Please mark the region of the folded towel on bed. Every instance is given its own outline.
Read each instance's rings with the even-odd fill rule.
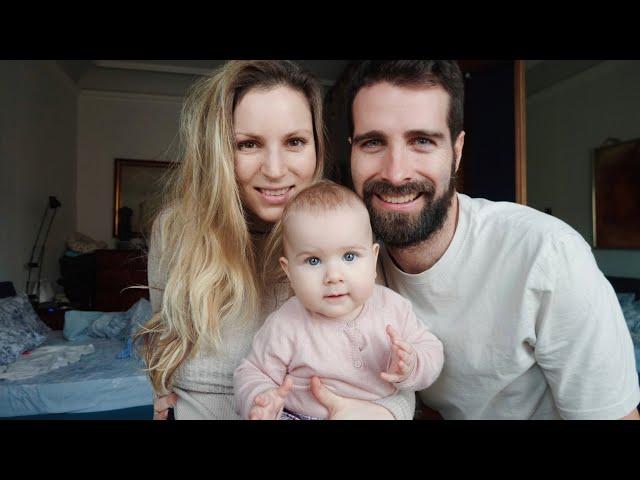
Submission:
[[[95,350],[92,344],[78,346],[45,346],[37,348],[23,355],[13,363],[7,366],[0,366],[0,380],[21,380],[43,374],[79,361],[82,355],[93,353]]]

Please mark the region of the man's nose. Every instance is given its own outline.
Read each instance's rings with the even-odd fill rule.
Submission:
[[[393,185],[399,185],[411,180],[412,178],[409,155],[405,147],[404,143],[399,143],[393,144],[387,149],[384,160],[384,166],[382,172],[382,178]]]
[[[262,163],[261,172],[270,179],[275,180],[281,178],[286,174],[287,168],[286,161],[281,151],[277,148],[271,148],[267,150],[266,155]]]

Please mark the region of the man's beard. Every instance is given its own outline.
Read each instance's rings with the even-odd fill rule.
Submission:
[[[455,177],[453,167],[448,189],[442,196],[434,199],[435,193],[435,187],[432,182],[426,180],[408,183],[398,186],[394,186],[386,182],[372,181],[365,183],[363,187],[364,201],[369,212],[373,231],[379,240],[390,246],[404,248],[416,245],[428,239],[443,227],[455,190]],[[417,215],[398,212],[381,212],[372,207],[372,196],[377,195],[401,196],[422,194],[426,204]]]

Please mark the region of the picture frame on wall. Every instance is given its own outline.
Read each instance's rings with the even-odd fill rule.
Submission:
[[[601,249],[640,249],[640,139],[636,139],[605,146],[595,149],[593,160],[593,187],[592,191],[593,213],[593,231],[594,247]]]

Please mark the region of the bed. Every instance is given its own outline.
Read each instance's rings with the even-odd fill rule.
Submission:
[[[0,302],[0,419],[149,419],[153,417],[152,390],[142,362],[131,350],[131,335],[151,314],[149,301],[141,299],[126,312],[107,312],[67,311],[64,316],[64,330],[52,330],[39,319],[26,296],[9,292]]]
[[[117,359],[116,356],[123,350],[123,342],[114,339],[92,338],[70,342],[64,339],[61,331],[52,331],[43,345],[94,345],[94,352],[83,356],[77,362],[41,375],[26,379],[10,381],[0,379],[0,418],[72,418],[95,419],[119,418],[126,419],[151,419],[153,415],[152,400],[152,389],[139,361],[131,358]]]

